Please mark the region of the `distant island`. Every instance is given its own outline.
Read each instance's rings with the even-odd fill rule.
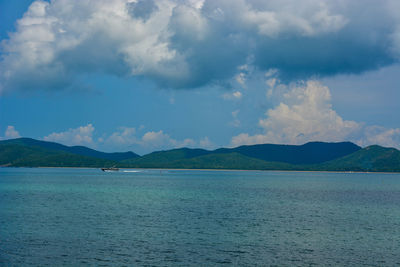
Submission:
[[[223,148],[212,150],[182,148],[155,152],[141,156],[131,152],[104,153],[82,146],[66,146],[56,143],[37,140],[29,138],[18,138],[0,141],[0,166],[5,167],[87,167],[98,168],[115,166],[121,168],[157,168],[180,169],[222,169],[245,170],[280,170],[303,171],[343,171],[366,172],[400,172],[400,151],[394,148],[387,148],[375,145],[362,148],[350,142],[327,143],[323,142],[310,142],[303,145],[285,145],[265,144],[242,146],[234,148]]]

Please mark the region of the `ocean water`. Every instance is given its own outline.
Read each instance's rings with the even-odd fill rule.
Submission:
[[[400,174],[280,172],[242,171],[186,171],[146,170],[138,172],[116,172],[104,173],[97,169],[58,169],[0,168],[0,266],[211,266],[230,265],[241,266],[363,266],[400,266]]]

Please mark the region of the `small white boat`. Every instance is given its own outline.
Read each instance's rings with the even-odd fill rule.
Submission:
[[[119,168],[113,167],[109,167],[111,168],[101,168],[102,171],[106,172],[110,172],[119,171]]]

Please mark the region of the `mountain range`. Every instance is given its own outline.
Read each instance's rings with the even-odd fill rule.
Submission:
[[[154,152],[141,156],[131,152],[125,152],[107,153],[98,151],[82,146],[67,146],[57,143],[37,140],[29,138],[19,138],[0,141],[0,166],[21,167],[105,167],[116,166],[122,168],[166,168],[189,169],[231,169],[254,170],[288,170],[311,171],[365,171],[400,172],[400,151],[393,148],[387,148],[375,145],[362,148],[350,142],[327,143],[323,142],[310,142],[303,145],[285,145],[265,144],[242,146],[234,148],[221,148],[213,150],[183,148]]]

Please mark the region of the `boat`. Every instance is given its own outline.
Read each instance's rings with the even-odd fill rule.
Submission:
[[[102,171],[106,172],[119,171],[119,168],[114,167],[110,167],[108,168],[101,168]]]

